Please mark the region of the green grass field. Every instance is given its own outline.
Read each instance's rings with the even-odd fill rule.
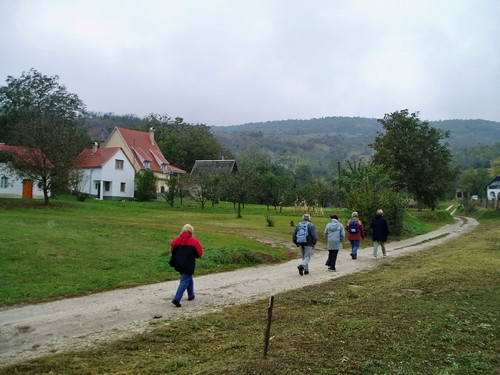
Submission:
[[[190,319],[158,323],[153,332],[86,351],[54,355],[2,369],[0,374],[159,374],[377,374],[496,374],[500,367],[498,348],[500,309],[500,213],[488,213],[481,218],[481,225],[473,232],[441,246],[386,263],[374,270],[344,277],[327,283],[276,295],[270,354],[267,360],[262,360],[262,337],[265,321],[266,301],[228,308],[221,312]]]
[[[42,301],[67,296],[79,295],[104,290],[174,279],[179,276],[168,265],[169,241],[177,234],[183,224],[190,223],[195,226],[195,233],[200,239],[206,249],[206,256],[198,262],[197,274],[217,272],[263,263],[281,262],[297,255],[281,244],[290,242],[291,220],[298,221],[301,215],[288,208],[281,214],[270,210],[276,226],[267,228],[265,219],[266,207],[257,205],[246,205],[242,219],[236,219],[232,205],[224,203],[214,208],[208,207],[202,211],[197,205],[189,204],[181,208],[171,208],[164,202],[119,202],[90,200],[78,203],[73,197],[62,197],[47,208],[39,202],[28,202],[17,200],[0,200],[0,305]],[[404,236],[410,236],[431,230],[451,220],[449,216],[440,212],[432,213],[424,211],[407,215]],[[328,217],[313,217],[320,231],[328,221]],[[256,238],[276,242],[274,247],[258,242]],[[344,221],[349,213],[337,209]]]

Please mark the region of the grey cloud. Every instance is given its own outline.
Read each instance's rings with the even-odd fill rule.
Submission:
[[[423,117],[430,119],[451,118],[483,118],[500,121],[500,22],[500,2],[496,1],[315,1],[311,2],[283,0],[265,1],[208,0],[160,1],[0,1],[0,41],[3,52],[0,61],[0,76],[17,75],[32,66],[48,74],[58,74],[69,89],[79,94],[91,110],[143,114],[158,112],[181,116],[190,121],[221,125],[264,120],[342,115],[380,116],[389,111],[404,108],[421,111]]]

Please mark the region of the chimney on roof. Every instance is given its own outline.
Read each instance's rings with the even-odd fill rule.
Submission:
[[[151,144],[154,145],[155,145],[155,141],[154,134],[155,129],[152,126],[149,130],[149,135]]]
[[[92,152],[95,153],[97,152],[99,144],[98,146],[98,142],[94,142],[93,147],[93,148]]]

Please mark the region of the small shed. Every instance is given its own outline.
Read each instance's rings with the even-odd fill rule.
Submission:
[[[223,175],[228,175],[238,172],[237,164],[235,160],[196,160],[194,165],[191,171],[191,176],[196,177],[202,176]]]
[[[486,189],[487,199],[492,200],[500,200],[500,176],[496,176],[491,182],[486,185]]]

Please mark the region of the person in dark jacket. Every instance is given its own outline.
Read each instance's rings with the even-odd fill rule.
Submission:
[[[296,227],[294,231],[292,240],[296,246],[301,248],[301,254],[302,260],[298,267],[297,267],[300,275],[309,274],[309,266],[308,266],[314,251],[314,247],[317,241],[317,237],[315,225],[311,223],[311,219],[309,214],[304,214],[303,219]]]
[[[380,246],[382,249],[383,257],[387,257],[385,244],[387,240],[389,233],[389,229],[388,224],[386,220],[383,216],[383,210],[378,208],[376,215],[371,224],[373,245],[373,255],[376,259],[378,255],[378,247]]]
[[[196,262],[195,259],[201,257],[203,254],[203,249],[199,241],[193,235],[194,228],[188,224],[183,226],[180,235],[171,242],[171,255],[170,264],[176,271],[180,273],[180,282],[175,297],[171,302],[177,307],[181,307],[180,302],[185,291],[187,290],[189,302],[195,299],[193,276],[195,269]]]

